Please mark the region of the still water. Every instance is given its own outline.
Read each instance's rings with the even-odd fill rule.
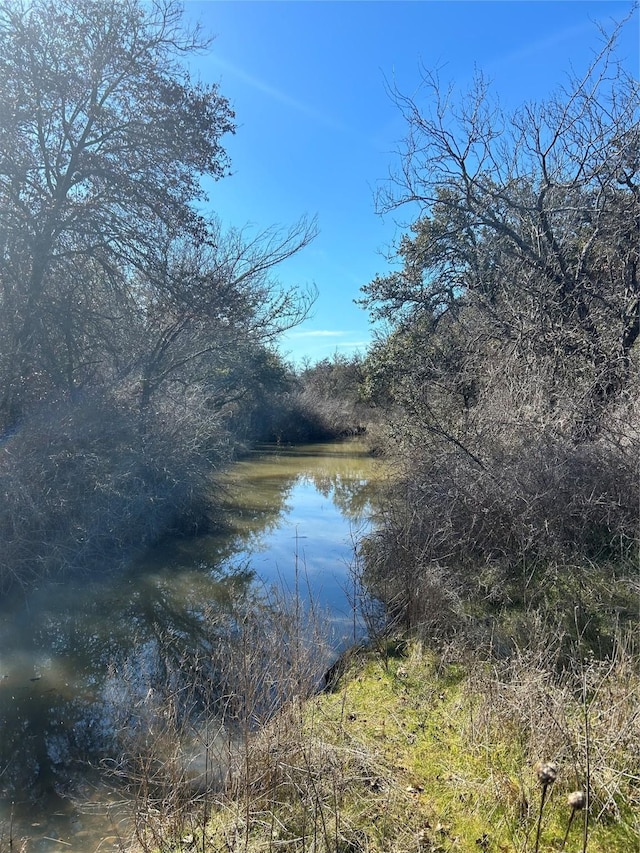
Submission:
[[[263,448],[236,464],[215,487],[224,493],[229,524],[223,533],[167,543],[122,573],[65,584],[48,584],[27,596],[3,602],[0,611],[0,851],[23,849],[36,853],[63,850],[83,852],[118,850],[119,835],[127,833],[127,800],[105,783],[101,769],[119,733],[136,726],[133,710],[137,696],[149,691],[155,650],[170,636],[174,648],[179,642],[183,661],[197,640],[205,616],[215,611],[234,585],[282,589],[327,618],[322,622],[328,646],[337,652],[361,633],[351,573],[355,544],[370,524],[379,470],[358,441],[317,445]]]

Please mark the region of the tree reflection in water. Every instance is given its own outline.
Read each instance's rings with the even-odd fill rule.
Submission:
[[[274,448],[240,461],[223,481],[228,529],[219,534],[165,543],[124,573],[40,588],[27,598],[4,602],[0,618],[0,827],[13,809],[15,834],[32,834],[30,804],[37,800],[42,832],[58,836],[73,834],[69,822],[77,818],[74,802],[100,780],[94,771],[106,762],[125,773],[124,755],[143,754],[146,735],[166,719],[166,707],[172,707],[173,724],[192,737],[214,704],[228,727],[248,713],[254,723],[274,712],[275,703],[300,692],[299,678],[271,671],[281,650],[293,659],[306,632],[314,632],[312,615],[328,608],[335,635],[326,627],[323,643],[336,645],[351,628],[350,602],[345,592],[354,526],[367,522],[375,492],[373,463],[358,445],[324,445],[311,448]],[[234,637],[252,649],[251,691],[239,677],[248,661],[239,659]],[[296,606],[269,591],[274,584],[303,593]],[[305,678],[311,683],[327,663],[319,654],[314,662],[305,661]],[[265,688],[268,678],[280,685],[277,691]],[[316,649],[320,641],[316,635],[309,645]]]

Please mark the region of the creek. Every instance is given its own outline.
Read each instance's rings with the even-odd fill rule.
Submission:
[[[127,833],[130,810],[123,794],[104,780],[103,765],[117,734],[136,727],[136,705],[151,691],[159,646],[170,638],[172,649],[179,642],[184,663],[203,625],[235,588],[278,589],[322,614],[326,645],[335,654],[363,634],[350,573],[356,542],[370,526],[379,469],[360,442],[352,440],[337,443],[288,447],[264,447],[234,465],[214,487],[222,490],[229,523],[223,532],[167,542],[124,570],[68,583],[48,583],[24,596],[4,601],[0,607],[0,851],[19,850],[22,838],[28,853],[68,850],[83,853],[119,850],[119,836]]]

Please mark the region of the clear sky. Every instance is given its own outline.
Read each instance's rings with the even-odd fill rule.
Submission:
[[[616,0],[501,0],[413,0],[335,0],[186,0],[186,19],[200,22],[205,32],[216,36],[210,48],[193,66],[203,81],[216,82],[235,110],[239,129],[226,142],[234,174],[210,186],[210,204],[224,224],[260,230],[274,224],[288,226],[303,215],[317,216],[320,232],[314,243],[280,267],[277,276],[284,285],[314,283],[319,293],[311,318],[283,339],[281,350],[293,362],[306,356],[313,361],[338,353],[365,352],[372,333],[366,312],[354,304],[363,285],[390,268],[384,256],[401,233],[401,225],[390,216],[383,219],[374,212],[373,192],[397,161],[394,153],[404,133],[403,121],[386,91],[386,81],[393,81],[403,93],[414,94],[420,80],[420,65],[441,68],[441,78],[465,90],[477,68],[490,78],[503,107],[510,108],[528,100],[544,98],[565,81],[569,69],[584,70],[601,43],[597,27],[625,17],[633,4]],[[621,39],[621,51],[632,69],[638,70],[638,12]]]

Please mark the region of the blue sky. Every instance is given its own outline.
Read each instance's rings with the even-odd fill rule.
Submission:
[[[194,72],[207,82],[216,82],[235,108],[238,125],[236,135],[225,139],[234,175],[209,186],[210,206],[226,225],[260,230],[272,225],[289,226],[302,215],[317,216],[320,234],[312,244],[279,268],[276,276],[285,286],[315,284],[319,294],[310,319],[284,337],[280,350],[293,362],[308,357],[312,362],[339,353],[365,352],[372,335],[367,313],[353,303],[363,285],[390,268],[385,255],[403,231],[397,215],[383,218],[375,214],[373,194],[396,162],[395,152],[404,132],[403,121],[386,91],[386,81],[393,81],[404,93],[414,94],[420,81],[420,65],[441,68],[441,78],[465,90],[477,69],[489,77],[503,107],[512,108],[527,100],[544,98],[565,81],[569,69],[584,70],[600,44],[598,26],[627,16],[631,2],[566,0],[501,0],[421,0],[377,0],[186,0],[185,15],[215,37],[210,49],[194,63]],[[632,69],[638,70],[638,12],[622,34],[621,51]]]

